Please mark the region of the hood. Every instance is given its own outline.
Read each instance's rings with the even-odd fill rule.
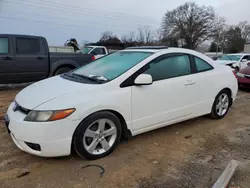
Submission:
[[[59,76],[55,76],[35,83],[27,87],[22,90],[17,94],[16,99],[17,103],[26,108],[31,110],[39,106],[44,103],[63,96],[73,92],[84,91],[88,91],[94,89],[98,85],[80,83],[72,81],[67,80]]]
[[[233,61],[227,60],[217,60],[214,62],[224,65],[235,63],[238,63]]]

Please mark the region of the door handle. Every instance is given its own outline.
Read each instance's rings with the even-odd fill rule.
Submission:
[[[40,57],[35,58],[38,60],[44,60],[44,57],[38,56]]]
[[[2,59],[6,60],[12,60],[12,57],[7,56]]]
[[[196,83],[193,81],[190,80],[186,81],[187,82],[183,85],[187,86],[194,85]]]

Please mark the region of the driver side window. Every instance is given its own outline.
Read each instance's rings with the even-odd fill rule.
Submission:
[[[105,55],[105,52],[103,48],[95,48],[91,53],[95,55]]]
[[[145,74],[149,74],[152,76],[153,80],[153,81],[157,81],[165,79],[177,77],[186,75],[191,74],[191,69],[189,57],[188,55],[173,55],[175,56],[170,56],[163,58],[153,60],[149,65],[149,68],[146,72],[145,70]]]
[[[247,55],[243,57],[242,60],[250,60],[250,56],[248,55]]]

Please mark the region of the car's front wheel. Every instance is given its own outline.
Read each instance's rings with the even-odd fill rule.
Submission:
[[[113,114],[109,112],[98,112],[86,118],[77,128],[74,134],[73,139],[74,148],[77,154],[81,157],[91,160],[99,159],[111,153],[119,143],[121,138],[121,130],[122,132],[121,124],[118,118]]]
[[[216,119],[220,119],[223,118],[227,114],[230,107],[230,102],[231,98],[230,93],[228,90],[224,90],[222,91],[216,96],[212,109],[211,114],[210,114],[212,118]]]

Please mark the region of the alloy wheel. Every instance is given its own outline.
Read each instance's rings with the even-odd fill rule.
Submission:
[[[113,145],[114,144],[117,137],[117,129],[115,125],[111,120],[107,119],[103,118],[105,119],[98,119],[88,126],[84,134],[83,139],[83,145],[87,152],[93,155],[99,155],[104,153],[108,151]]]
[[[226,93],[222,93],[218,98],[216,105],[216,112],[219,116],[223,116],[227,111],[229,107],[229,98],[227,94]]]

